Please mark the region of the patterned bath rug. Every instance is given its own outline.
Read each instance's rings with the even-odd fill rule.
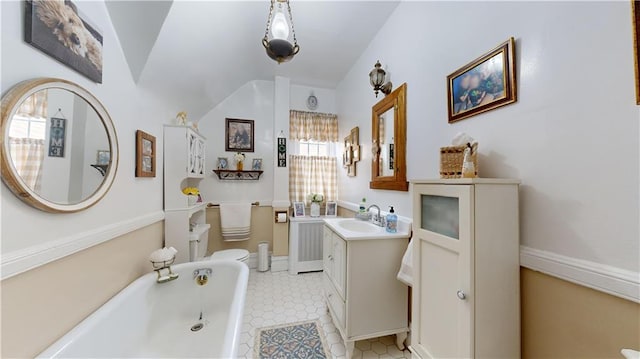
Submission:
[[[261,328],[257,330],[256,337],[256,342],[254,346],[254,357],[260,359],[288,359],[292,358],[317,359],[322,359],[331,358],[331,355],[327,352],[322,330],[317,320],[312,320],[296,323],[288,323],[283,325]]]

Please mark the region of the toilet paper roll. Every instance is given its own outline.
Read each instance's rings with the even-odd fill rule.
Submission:
[[[278,223],[286,223],[287,219],[287,214],[285,213],[278,213],[277,220]]]

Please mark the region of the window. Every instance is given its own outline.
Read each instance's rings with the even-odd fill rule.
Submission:
[[[9,137],[14,138],[23,138],[38,139],[45,140],[46,124],[46,119],[39,117],[29,117],[16,114],[12,119],[9,131]]]

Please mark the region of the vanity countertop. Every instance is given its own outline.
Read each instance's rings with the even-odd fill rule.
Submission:
[[[384,227],[380,227],[369,222],[352,218],[330,217],[326,217],[324,220],[325,224],[341,237],[346,240],[360,240],[383,239],[408,239],[410,236],[410,224],[405,222],[399,221],[398,224],[398,233],[390,233],[386,231]]]

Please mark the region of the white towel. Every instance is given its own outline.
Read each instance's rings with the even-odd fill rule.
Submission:
[[[222,236],[225,241],[237,241],[248,240],[250,236],[251,210],[251,203],[247,202],[245,203],[221,203],[220,206],[221,228]]]
[[[401,281],[411,287],[413,283],[413,261],[412,257],[413,243],[413,237],[409,243],[408,247],[403,256],[400,269],[397,275],[397,279]]]
[[[626,359],[636,359],[640,358],[640,352],[630,349],[623,349],[622,348],[621,353]]]

